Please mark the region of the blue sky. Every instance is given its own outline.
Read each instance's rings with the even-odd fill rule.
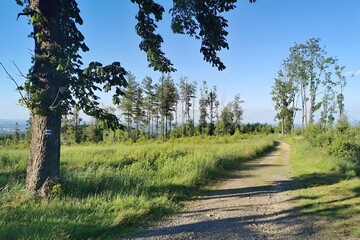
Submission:
[[[165,7],[166,12],[163,21],[159,24],[159,32],[164,38],[163,50],[172,61],[177,69],[172,75],[176,82],[182,76],[186,76],[192,81],[202,82],[206,80],[209,86],[217,85],[220,102],[227,102],[233,99],[234,95],[239,93],[244,101],[244,122],[265,122],[272,123],[275,115],[270,94],[273,79],[283,59],[287,57],[290,48],[296,42],[301,43],[313,37],[321,38],[329,55],[338,57],[340,64],[346,66],[346,72],[360,73],[360,1],[356,0],[258,0],[254,5],[245,0],[239,0],[235,11],[225,14],[229,21],[228,40],[231,50],[224,50],[219,54],[227,67],[225,71],[220,72],[204,61],[199,51],[200,42],[185,36],[172,34],[170,28],[170,18],[168,11],[171,6],[168,0],[159,0]],[[118,60],[125,68],[135,74],[139,82],[147,75],[157,80],[160,74],[147,68],[146,55],[137,48],[140,41],[134,29],[137,7],[128,0],[105,0],[95,4],[87,0],[78,0],[84,23],[80,28],[91,51],[82,55],[85,63],[96,60],[107,64]],[[0,27],[2,34],[0,41],[0,60],[21,84],[24,80],[17,75],[17,71],[12,64],[13,60],[25,74],[30,66],[31,51],[34,44],[27,36],[31,29],[25,16],[16,21],[17,14],[22,9],[16,5],[15,0],[0,0],[0,9],[4,9],[0,17]],[[0,68],[0,119],[23,119],[28,117],[27,109],[17,105],[18,95],[15,90],[15,86]],[[354,121],[360,120],[360,99],[358,95],[360,88],[360,76],[349,79],[345,92],[345,107],[350,119]],[[102,95],[102,101],[106,106],[111,104],[111,95]]]

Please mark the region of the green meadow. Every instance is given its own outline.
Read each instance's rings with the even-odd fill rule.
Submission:
[[[155,141],[147,143],[98,145],[77,145],[62,148],[61,161],[61,184],[53,186],[49,197],[44,199],[37,199],[27,195],[24,186],[28,154],[27,150],[0,149],[0,239],[109,239],[130,234],[166,215],[178,211],[183,205],[185,201],[189,199],[217,177],[237,164],[255,157],[271,149],[274,144],[272,136],[260,137],[246,137],[236,134],[232,136],[218,137],[197,137],[173,140],[162,142]]]
[[[301,213],[305,216],[306,220],[314,229],[317,234],[323,239],[360,239],[360,180],[355,174],[357,170],[358,166],[351,162],[340,157],[329,155],[326,148],[315,147],[306,140],[299,140],[291,139],[291,157],[290,161],[292,169],[292,178],[295,184],[291,187],[294,189],[294,197],[299,198],[299,208]]]

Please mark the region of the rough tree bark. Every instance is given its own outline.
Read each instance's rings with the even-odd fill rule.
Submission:
[[[33,31],[35,42],[34,66],[30,71],[30,76],[32,84],[38,88],[32,93],[33,97],[38,100],[35,104],[32,118],[30,154],[27,172],[26,186],[27,190],[34,194],[42,196],[47,195],[48,191],[51,187],[59,182],[60,174],[60,136],[61,114],[57,107],[61,101],[60,97],[59,90],[64,80],[56,73],[56,59],[61,58],[61,42],[62,38],[60,28],[61,27],[60,18],[61,4],[59,0],[30,0],[30,8],[35,18],[42,20],[33,22]]]
[[[49,188],[58,183],[60,175],[60,132],[61,118],[54,116],[47,116],[33,115],[31,130],[32,135],[30,149],[30,157],[27,172],[26,186],[29,191],[37,193],[39,195],[43,196],[47,195]]]

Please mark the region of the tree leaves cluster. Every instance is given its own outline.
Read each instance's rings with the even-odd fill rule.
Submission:
[[[229,33],[225,30],[228,26],[228,22],[221,14],[235,8],[236,0],[225,0],[221,1],[207,0],[202,1],[182,0],[173,0],[173,8],[169,11],[172,15],[172,20],[171,27],[174,33],[187,34],[197,39],[201,39],[201,46],[200,51],[203,55],[205,60],[220,70],[224,70],[225,66],[217,55],[217,52],[224,48],[227,49],[229,48],[226,37]]]

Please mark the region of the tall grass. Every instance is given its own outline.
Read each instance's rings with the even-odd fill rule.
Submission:
[[[258,155],[273,146],[273,141],[270,136],[265,138],[245,139],[236,135],[231,137],[203,138],[182,139],[163,143],[155,142],[144,144],[122,145],[63,147],[61,157],[61,187],[54,189],[52,196],[46,199],[35,199],[27,195],[24,189],[24,181],[27,159],[27,151],[4,150],[0,152],[0,239],[97,239],[111,238],[115,236],[123,236],[155,219],[179,209],[182,200],[194,194],[212,178],[221,172]]]

